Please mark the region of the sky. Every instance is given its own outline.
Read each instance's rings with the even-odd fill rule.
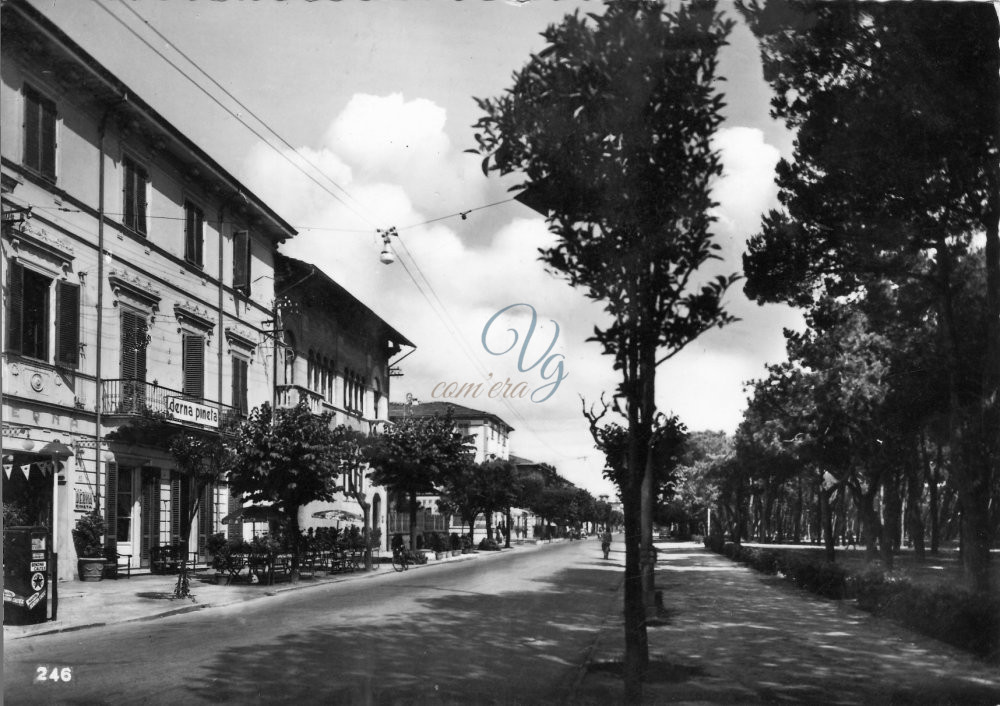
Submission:
[[[510,198],[515,179],[482,174],[472,126],[481,115],[473,99],[500,96],[532,54],[545,47],[540,32],[573,11],[601,13],[603,5],[585,0],[316,0],[29,0],[300,232],[282,247],[284,253],[316,264],[417,345],[391,381],[391,401],[437,401],[452,382],[480,393],[454,402],[494,413],[512,426],[511,453],[554,465],[562,476],[594,493],[615,493],[601,473],[605,458],[594,446],[580,408],[614,391],[618,378],[597,343],[586,340],[605,319],[601,307],[542,266],[536,250],[553,242],[542,217]],[[780,156],[790,156],[794,138],[768,116],[769,91],[763,81],[757,45],[731,5],[719,5],[737,24],[720,58],[721,91],[726,95],[725,120],[715,139],[725,171],[713,186],[717,220],[714,231],[723,259],[705,274],[740,272],[745,241],[758,230],[761,214],[775,206],[774,168]],[[789,308],[749,303],[738,284],[727,296],[727,309],[741,320],[703,335],[657,371],[657,405],[693,430],[735,431],[746,403],[744,382],[765,375],[764,365],[785,359],[783,327],[801,328],[801,317]],[[381,264],[382,232],[393,228],[394,264]]]

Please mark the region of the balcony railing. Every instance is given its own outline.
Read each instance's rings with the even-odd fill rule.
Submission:
[[[311,413],[316,415],[320,415],[325,411],[324,406],[324,399],[322,395],[299,385],[292,384],[290,385],[281,385],[277,386],[276,395],[276,407],[279,409],[290,409],[295,407],[302,402],[306,403]]]
[[[183,425],[201,428],[223,428],[244,416],[237,409],[214,401],[191,397],[182,392],[143,381],[126,379],[102,380],[101,391],[101,411],[106,415],[140,416],[148,414],[163,415],[172,421]]]

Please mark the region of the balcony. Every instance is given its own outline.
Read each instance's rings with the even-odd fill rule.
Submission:
[[[326,411],[324,404],[324,396],[299,385],[290,384],[276,386],[276,401],[275,405],[277,409],[290,409],[295,407],[304,401],[312,414],[319,415]]]
[[[326,401],[323,395],[300,385],[293,384],[277,385],[276,394],[276,409],[290,409],[302,402],[306,403],[311,414],[317,415],[328,413],[333,416],[333,426],[342,425],[370,435],[379,424],[385,424],[385,420],[368,419],[358,410],[343,409]]]
[[[240,419],[244,416],[235,408],[209,400],[194,398],[179,391],[143,381],[123,379],[102,380],[101,391],[101,410],[103,415],[137,417],[152,414],[163,416],[170,421],[184,426],[202,429],[212,429],[225,428],[232,422]]]

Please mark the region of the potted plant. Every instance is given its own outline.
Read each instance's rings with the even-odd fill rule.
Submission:
[[[462,551],[462,543],[461,539],[457,533],[450,533],[450,548],[452,556],[457,556],[461,555]]]
[[[105,523],[98,510],[94,510],[79,517],[72,534],[78,558],[78,573],[81,581],[101,581],[103,577],[105,561],[103,554],[104,550],[102,540],[105,530]]]

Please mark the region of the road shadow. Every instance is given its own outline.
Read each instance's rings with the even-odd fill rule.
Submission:
[[[821,598],[800,590],[775,577],[764,576],[721,557],[687,547],[669,547],[661,550],[655,581],[672,616],[669,624],[649,631],[650,654],[669,665],[684,665],[703,670],[684,682],[675,697],[715,703],[895,704],[1000,704],[1000,677],[995,668],[940,642],[923,637],[894,624],[874,618],[846,603]],[[616,627],[602,635],[602,656],[622,654],[624,646]]]
[[[192,679],[189,689],[198,699],[230,703],[418,704],[559,704],[568,692],[616,595],[608,590],[618,578],[610,571],[587,568],[569,568],[534,581],[533,590],[470,593],[441,587],[413,586],[416,609],[376,612],[338,625],[330,622],[263,640],[248,647],[234,647],[223,650]],[[395,584],[394,589],[407,590],[406,584]]]

